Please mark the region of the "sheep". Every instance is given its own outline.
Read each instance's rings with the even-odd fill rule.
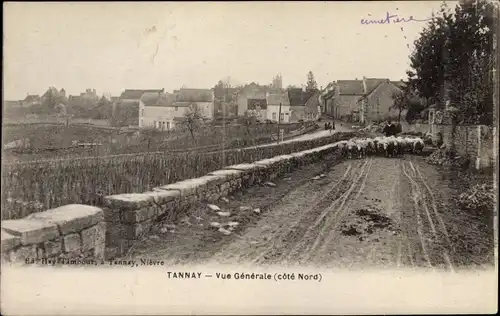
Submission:
[[[417,154],[422,152],[424,145],[423,140],[419,138],[404,136],[399,136],[379,137],[372,138],[362,138],[356,137],[346,141],[341,141],[337,143],[343,157],[348,158],[356,158],[358,159],[363,158],[369,155],[381,155],[387,157],[396,157],[401,156],[407,153],[413,153]]]
[[[421,138],[417,138],[414,142],[413,147],[413,153],[417,154],[421,154],[422,152],[424,147],[424,143],[422,139]]]
[[[353,157],[353,156],[357,156],[357,144],[353,141],[352,140],[347,142],[347,151],[348,157],[349,159]]]

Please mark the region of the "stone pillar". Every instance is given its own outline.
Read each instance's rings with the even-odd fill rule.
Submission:
[[[445,108],[445,109],[438,114],[439,118],[437,123],[441,125],[440,129],[443,136],[443,143],[448,151],[455,151],[455,130],[458,123],[458,109],[450,105]]]

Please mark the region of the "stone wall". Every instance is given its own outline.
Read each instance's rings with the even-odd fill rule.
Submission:
[[[148,233],[155,221],[166,218],[170,221],[174,221],[180,217],[184,216],[193,204],[199,202],[211,203],[234,192],[250,186],[272,180],[302,165],[317,161],[326,155],[333,152],[336,148],[336,144],[332,144],[288,155],[284,155],[258,161],[251,164],[242,164],[229,166],[223,169],[212,172],[204,176],[154,188],[149,192],[108,196],[104,200],[104,217],[107,224],[106,247],[106,258],[122,257],[135,242]]]
[[[149,192],[113,195],[105,197],[100,207],[73,204],[34,214],[22,219],[2,221],[2,259],[9,261],[23,261],[27,258],[38,259],[50,258],[83,259],[111,259],[123,256],[138,239],[147,234],[157,220],[167,218],[173,221],[187,213],[192,205],[197,202],[213,202],[238,190],[260,183],[272,180],[296,168],[319,160],[336,150],[337,144],[329,144],[324,146],[287,155],[278,156],[248,164],[233,165],[210,173],[204,176],[154,188]]]
[[[106,226],[104,222],[104,212],[99,208],[91,206],[76,204],[72,204],[30,215],[20,220],[6,220],[1,222],[1,246],[2,262],[25,262],[29,259],[31,264],[44,259],[57,260],[75,260],[79,259],[84,260],[92,259],[99,260],[104,259]]]
[[[455,135],[455,147],[459,155],[469,157],[473,165],[475,165],[477,169],[491,167],[495,158],[493,149],[496,129],[493,127],[482,125],[457,125]],[[413,124],[405,131],[410,131],[426,133],[430,132],[431,130],[435,133],[441,132],[444,142],[451,138],[452,126],[449,124],[436,124],[432,125],[426,124]]]

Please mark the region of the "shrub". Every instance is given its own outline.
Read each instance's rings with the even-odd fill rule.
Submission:
[[[459,206],[464,209],[473,211],[478,212],[482,212],[493,211],[494,207],[494,196],[493,185],[489,184],[476,184],[460,195],[458,201]]]

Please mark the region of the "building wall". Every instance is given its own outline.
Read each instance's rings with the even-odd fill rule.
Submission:
[[[335,114],[336,118],[342,118],[348,116],[350,116],[353,111],[357,110],[357,102],[361,96],[359,95],[340,95],[335,98]]]
[[[305,120],[305,106],[290,106],[290,113],[291,111],[290,118],[290,122],[297,122],[300,120]]]
[[[248,109],[248,104],[247,100],[250,98],[251,99],[261,99],[265,100],[266,98],[266,92],[262,91],[256,87],[247,87],[247,88],[240,92],[237,97],[237,102],[238,110],[237,112],[239,116],[243,116],[244,114]]]
[[[326,102],[325,114],[329,115],[333,117],[335,116],[335,99],[333,98],[329,98],[331,99],[327,99]]]
[[[165,122],[165,130],[174,128],[176,123],[173,118],[179,117],[183,117],[187,111],[188,107],[181,107],[151,106],[145,106],[141,101],[139,111],[139,128],[159,128],[163,129],[163,122]]]
[[[394,104],[392,97],[393,92],[400,90],[391,83],[384,82],[378,87],[368,96],[367,101],[365,112],[365,118],[366,122],[377,121],[388,119],[391,113],[391,108]],[[358,107],[361,107],[361,102],[358,102]]]
[[[280,110],[280,106],[278,105],[268,105],[268,108],[266,112],[266,119],[278,122],[278,117]],[[282,119],[281,120],[282,123],[289,123],[291,114],[290,111],[290,106],[288,105],[282,105],[281,108]],[[275,114],[273,117],[273,113]]]
[[[199,109],[202,116],[210,120],[213,120],[214,116],[214,103],[213,101],[211,102],[196,102],[196,105]]]

